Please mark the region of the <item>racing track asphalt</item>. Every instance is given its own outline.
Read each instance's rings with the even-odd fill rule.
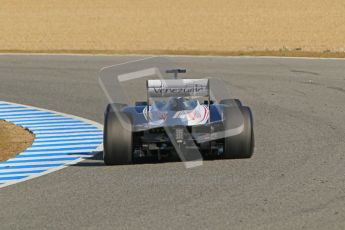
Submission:
[[[345,60],[326,60],[267,58],[240,58],[184,57],[174,59],[195,71],[190,75],[206,74],[220,77],[226,80],[232,92],[253,109],[255,121],[256,147],[254,158],[247,160],[222,160],[206,161],[202,167],[187,169],[179,162],[107,167],[99,160],[89,160],[45,176],[1,189],[0,194],[0,229],[7,229],[345,229]],[[102,123],[104,109],[107,102],[98,84],[97,73],[102,67],[134,59],[138,57],[104,56],[88,56],[2,55],[0,59],[0,100],[21,103],[72,114]]]

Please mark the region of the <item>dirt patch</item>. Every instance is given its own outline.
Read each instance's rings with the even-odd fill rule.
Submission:
[[[32,52],[103,53],[195,54],[230,55],[264,55],[344,57],[345,47],[345,0],[340,0],[327,1],[323,0],[263,0],[259,1],[247,0],[217,0],[213,1],[201,0],[169,0],[165,1],[157,0],[115,0],[82,0],[2,0],[0,11],[0,26],[1,30],[0,43],[0,51],[5,52]]]
[[[2,121],[0,119],[0,161],[3,161],[13,157],[22,152],[26,149],[31,146],[34,140],[34,136],[32,133],[25,129],[8,122]]]

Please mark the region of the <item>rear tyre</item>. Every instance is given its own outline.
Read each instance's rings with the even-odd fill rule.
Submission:
[[[236,106],[241,107],[242,105],[241,101],[238,99],[224,99],[220,101],[219,104],[223,104],[231,106]]]
[[[254,140],[253,119],[251,111],[249,107],[243,107],[235,108],[233,107],[225,108],[224,113],[224,122],[225,130],[235,130],[243,125],[243,131],[237,135],[226,137],[224,139],[224,151],[223,156],[227,159],[233,159],[250,158],[253,154],[255,142]]]
[[[104,163],[107,165],[115,165],[128,164],[132,163],[132,157],[133,151],[132,144],[133,140],[132,135],[132,123],[130,118],[124,113],[120,112],[120,106],[112,105],[112,108],[108,108],[105,115],[104,134],[103,140],[104,146],[103,155]],[[114,109],[117,111],[115,113]]]

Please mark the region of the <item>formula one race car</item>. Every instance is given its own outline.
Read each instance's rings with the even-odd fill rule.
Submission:
[[[148,156],[160,158],[176,153],[184,154],[186,160],[194,160],[188,157],[196,151],[203,156],[218,156],[222,158],[249,158],[253,155],[254,145],[253,118],[250,108],[242,105],[238,99],[224,99],[216,103],[210,99],[210,85],[208,79],[175,79],[165,80],[147,80],[147,101],[135,102],[135,105],[109,104],[105,112],[104,137],[104,147],[103,156],[105,164],[109,165],[120,164],[131,164],[134,158],[148,157]],[[170,70],[176,74],[184,70]]]

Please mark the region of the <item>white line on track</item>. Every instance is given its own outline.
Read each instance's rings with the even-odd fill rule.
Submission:
[[[100,131],[97,131],[93,132],[89,132],[85,133],[81,132],[77,133],[62,133],[56,134],[52,133],[46,134],[36,134],[37,139],[38,138],[43,137],[54,137],[58,136],[61,137],[65,136],[69,137],[78,136],[76,137],[80,136],[79,137],[83,135],[85,136],[98,135],[102,134],[102,132]]]
[[[16,119],[26,118],[30,118],[34,119],[32,118],[45,117],[55,117],[56,119],[56,115],[52,114],[48,113],[50,114],[46,113],[48,114],[31,114],[16,116],[1,116],[2,119]],[[21,119],[23,120],[25,119]]]
[[[21,168],[17,168],[13,169],[0,169],[0,173],[16,172],[24,171],[25,169],[25,171],[29,170],[30,169]],[[32,170],[46,170],[52,167],[45,167],[44,166],[40,167],[30,168],[31,171]],[[3,185],[0,186],[0,187],[1,188]]]
[[[66,154],[66,153],[70,154],[75,153],[82,153],[89,152],[90,154],[96,149],[94,148],[87,148],[83,149],[69,150],[50,150],[35,152],[24,152],[19,155],[26,156],[24,155],[41,154],[58,154],[58,153],[62,154]]]
[[[47,159],[48,160],[52,159],[67,158],[73,158],[88,157],[92,157],[92,155],[84,155],[75,154],[71,155],[62,155],[46,156],[28,157],[23,157],[11,159],[10,159],[6,162],[18,162],[30,160],[43,160]]]
[[[71,160],[52,161],[48,161],[50,160],[48,158],[47,161],[39,162],[16,162],[12,161],[10,162],[6,162],[6,165],[5,163],[0,165],[0,167],[15,166],[33,166],[37,165],[37,166],[41,165],[54,164],[64,164],[70,162]]]
[[[40,121],[45,122],[51,120],[72,120],[69,118],[65,118],[61,116],[53,116],[55,115],[47,117],[42,118],[42,115],[41,117],[25,118],[9,118],[8,120],[12,122],[23,122],[30,121],[28,122],[35,121]]]
[[[22,106],[7,104],[0,104],[0,108],[8,108],[6,107],[11,108],[25,108]]]
[[[23,112],[10,112],[0,113],[0,116],[5,116],[20,115],[28,115],[39,114],[43,114],[46,112],[38,111],[25,111],[27,112],[21,111]]]
[[[95,138],[94,140],[81,140],[69,141],[67,140],[63,142],[65,144],[83,143],[85,143],[95,142],[99,141],[99,138]],[[61,143],[61,142],[52,141],[49,141],[45,142],[37,142],[32,145],[32,147],[34,147],[42,145],[52,145]]]
[[[37,138],[37,136],[35,141],[36,145],[38,143],[48,141],[54,141],[69,140],[74,140],[76,141],[81,140],[85,140],[87,138],[89,140],[96,140],[100,138],[102,138],[102,134],[96,134],[92,135],[88,135],[84,137],[64,137],[66,136],[59,137],[43,138],[45,137]]]
[[[72,148],[87,147],[91,147],[96,146],[96,147],[100,144],[79,144],[81,145],[76,145],[68,146],[70,145],[62,146],[57,146],[41,147],[31,147],[27,149],[27,151],[34,150],[56,150],[68,148]]]
[[[73,130],[81,128],[90,128],[94,129],[94,127],[90,125],[82,125],[78,124],[70,125],[67,124],[63,125],[43,125],[45,126],[39,125],[38,126],[32,125],[23,125],[33,131],[38,130],[53,130],[51,129],[58,130],[60,128],[69,129]]]
[[[49,123],[43,122],[39,123],[35,122],[26,122],[28,123],[22,122],[17,122],[18,125],[30,127],[57,127],[59,126],[66,127],[79,125],[83,125],[84,127],[88,125],[86,125],[80,122],[76,121],[71,122],[61,121],[63,122],[59,121],[61,122],[53,122]]]
[[[11,112],[22,111],[30,111],[29,109],[25,108],[8,108],[4,109],[0,107],[0,113],[8,113],[10,114]]]
[[[98,130],[94,129],[69,129],[67,130],[49,130],[41,131],[37,131],[34,133],[39,135],[46,134],[63,134],[74,133],[76,132],[85,134],[89,132],[94,132]]]

